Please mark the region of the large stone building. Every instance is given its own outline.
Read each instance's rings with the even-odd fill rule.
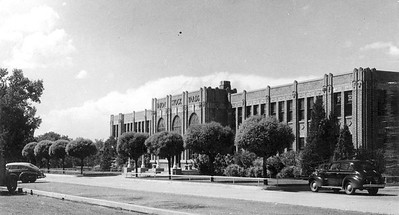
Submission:
[[[288,85],[269,87],[265,82],[265,88],[254,91],[244,91],[239,93],[231,88],[229,81],[222,81],[219,88],[204,87],[194,92],[184,92],[178,95],[169,95],[159,99],[153,98],[151,110],[115,115],[111,115],[110,126],[110,135],[116,137],[125,132],[145,132],[152,134],[161,131],[174,131],[184,135],[190,125],[205,123],[213,121],[229,126],[234,130],[238,129],[243,120],[254,115],[274,116],[281,122],[287,123],[292,129],[296,138],[289,150],[299,151],[303,149],[306,143],[306,137],[310,122],[310,114],[317,97],[321,97],[327,114],[334,113],[338,118],[341,125],[347,124],[352,134],[355,148],[366,148],[373,149],[384,146],[389,165],[394,166],[399,164],[399,73],[366,68],[359,68],[350,73],[340,75],[326,74],[323,78],[301,82],[294,81]],[[180,157],[180,163],[186,164],[190,162],[190,152],[185,150]]]

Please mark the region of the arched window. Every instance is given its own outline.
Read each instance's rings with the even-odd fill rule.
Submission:
[[[194,114],[191,114],[189,121],[189,126],[194,125],[195,125],[199,124],[199,120],[198,117],[196,113],[192,113]]]
[[[172,127],[172,131],[176,132],[176,133],[180,134],[182,133],[181,130],[181,121],[179,116],[176,116],[173,121]]]
[[[162,118],[160,118],[158,122],[157,131],[158,132],[166,131],[165,130],[165,126],[164,119]]]

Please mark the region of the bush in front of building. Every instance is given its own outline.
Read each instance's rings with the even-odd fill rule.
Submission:
[[[349,159],[353,158],[354,154],[354,148],[352,140],[352,136],[347,125],[343,125],[345,126],[340,130],[340,133],[338,141],[334,151],[333,160],[338,161],[336,160]]]
[[[237,132],[236,137],[236,142],[239,147],[247,150],[254,153],[258,156],[263,158],[263,175],[266,176],[266,164],[267,158],[282,152],[292,144],[295,138],[291,128],[286,124],[278,122],[275,117],[253,116],[244,121]]]
[[[277,178],[297,178],[301,176],[301,171],[300,167],[296,166],[286,166],[277,174]]]
[[[185,147],[195,153],[209,156],[208,157],[208,166],[210,175],[215,175],[215,170],[214,163],[217,155],[220,154],[224,155],[232,152],[234,144],[234,135],[230,127],[223,127],[220,123],[212,122],[208,123],[190,126],[186,133],[184,137]]]
[[[242,167],[237,164],[230,164],[230,165],[226,167],[224,171],[224,175],[229,176],[242,177],[246,176],[246,169]]]
[[[137,176],[138,178],[138,160],[140,156],[147,152],[147,148],[145,144],[145,142],[148,138],[148,134],[144,133],[126,132],[128,133],[124,133],[118,138],[117,145],[117,151],[121,156],[131,158],[135,163],[136,178]]]

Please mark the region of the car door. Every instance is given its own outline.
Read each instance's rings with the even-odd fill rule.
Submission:
[[[328,171],[326,171],[327,186],[340,186],[339,183],[339,173],[340,163],[336,162],[337,163],[332,163]]]

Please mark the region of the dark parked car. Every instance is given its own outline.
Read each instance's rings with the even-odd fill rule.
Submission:
[[[11,173],[13,173],[17,175],[19,180],[23,182],[24,183],[30,182],[32,183],[36,181],[37,179],[45,177],[44,173],[37,167],[34,165],[30,163],[22,162],[17,162],[13,163],[10,163],[6,164],[6,169]]]
[[[309,184],[311,191],[316,192],[321,188],[333,189],[335,192],[339,192],[342,188],[348,195],[354,194],[357,189],[362,190],[367,190],[370,195],[376,195],[379,189],[385,187],[385,183],[383,178],[380,173],[377,172],[371,163],[367,161],[353,160],[346,160],[342,161],[338,161],[327,164],[323,164],[310,176],[309,180]]]

